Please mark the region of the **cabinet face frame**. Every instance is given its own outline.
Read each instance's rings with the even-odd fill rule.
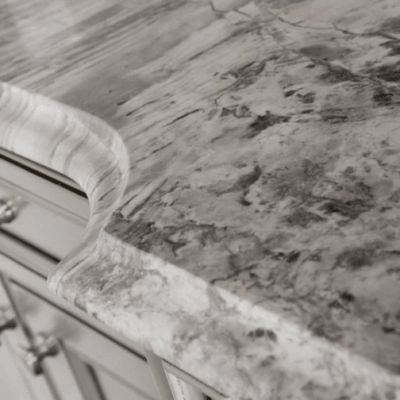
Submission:
[[[80,310],[72,306],[62,299],[54,296],[48,291],[44,277],[33,270],[28,269],[17,260],[14,260],[0,252],[0,273],[8,277],[11,282],[15,282],[20,286],[27,286],[29,290],[54,306],[67,313],[73,318],[88,326],[102,335],[108,340],[112,341],[123,347],[127,351],[134,352],[136,356],[147,359],[152,374],[155,380],[160,399],[165,400],[175,400],[167,375],[171,373],[179,378],[187,385],[192,387],[196,396],[203,392],[208,397],[214,400],[227,400],[224,396],[193,378],[184,372],[172,365],[162,360],[157,356],[151,353],[147,353],[143,352],[130,341]],[[54,262],[49,259],[36,255],[38,263],[42,261],[48,264],[48,268],[54,266]],[[77,361],[73,357],[69,357],[68,360],[74,369],[79,364],[73,361]],[[93,391],[89,384],[86,388],[86,393]],[[97,400],[96,398],[87,396],[91,400]],[[39,400],[48,400],[43,397]]]
[[[32,400],[32,395],[31,397],[32,389],[29,383],[25,378],[19,362],[18,357],[5,332],[2,333],[0,340],[1,340],[0,349],[0,399],[25,400]]]
[[[16,238],[21,240],[58,260],[64,257],[79,244],[82,237],[89,218],[90,210],[88,199],[75,183],[57,173],[39,166],[17,156],[0,150],[0,201],[7,202],[13,210],[11,219],[0,224],[0,232],[4,232]]]
[[[80,359],[83,365],[89,366],[95,371],[103,372],[125,383],[126,387],[132,392],[132,398],[147,400],[158,399],[158,393],[151,374],[149,366],[144,359],[104,337],[101,333],[96,332],[62,310],[47,302],[17,283],[11,282],[10,287],[17,306],[34,337],[41,335],[48,337],[55,337],[59,342],[59,351],[56,356],[44,358],[43,362],[61,398],[66,391],[70,390],[70,386],[78,385],[72,381],[77,377],[72,371],[70,359],[75,357],[75,366]],[[77,394],[68,393],[67,399],[81,400]],[[68,375],[69,371],[73,376],[67,385]],[[97,400],[102,400],[100,394]]]
[[[17,325],[14,329],[1,332],[1,340],[5,340],[12,354],[14,362],[19,373],[19,378],[24,382],[26,389],[29,391],[31,400],[56,400],[54,389],[46,373],[40,376],[34,377],[26,370],[21,358],[21,348],[28,348],[32,346],[30,335],[21,317],[16,309],[12,298],[10,297],[7,282],[3,275],[0,275],[0,306],[10,308],[15,314]]]
[[[96,320],[48,292],[44,279],[56,265],[58,261],[54,256],[50,256],[46,251],[40,251],[29,243],[11,235],[0,228],[0,273],[4,272],[11,281],[37,295],[44,301],[52,303],[60,312],[64,312],[99,332],[117,345],[125,347],[125,351],[134,352],[143,359],[147,359],[152,374],[156,383],[157,397],[163,400],[178,400],[172,389],[171,380],[167,376],[170,372],[170,367],[155,355],[147,353],[145,354],[132,343]],[[83,227],[87,216],[87,200],[78,189],[67,180],[60,186],[53,182],[61,177],[54,175],[48,182],[44,176],[36,176],[30,172],[24,169],[17,158],[15,165],[4,158],[0,149],[0,186],[6,182],[6,186],[15,190],[28,198],[56,212],[60,212],[64,218],[71,218]],[[56,369],[79,369],[81,377],[89,374],[83,362],[71,352],[63,352],[56,358],[43,361],[44,369],[50,371],[45,374],[50,391],[49,399],[64,400],[63,395],[56,396],[52,383],[57,381]],[[173,370],[173,376],[178,371],[179,380],[188,388],[188,399],[195,400],[207,398],[211,392],[213,399],[217,400],[224,399],[217,393],[178,370]],[[96,390],[86,379],[80,379],[81,392],[77,391],[65,400],[84,400],[81,393],[83,390],[85,400],[104,400],[95,394]],[[80,377],[70,373],[66,387],[75,385]],[[57,204],[52,204],[45,200],[49,197],[49,193],[56,193]],[[48,400],[41,393],[40,400]],[[67,189],[68,185],[73,188],[72,192]],[[58,387],[64,383],[59,380]],[[36,331],[40,330],[35,322]],[[35,379],[39,381],[44,379]]]
[[[21,287],[25,287],[45,301],[49,302],[63,312],[80,321],[117,344],[147,360],[158,390],[159,395],[162,400],[178,400],[177,395],[173,393],[171,381],[175,378],[187,388],[188,399],[195,400],[211,397],[215,400],[226,399],[215,391],[150,353],[145,354],[132,343],[96,320],[62,300],[53,296],[48,291],[44,280],[55,266],[58,260],[44,251],[39,251],[31,246],[29,242],[25,242],[4,231],[0,228],[0,273],[4,273]],[[32,163],[15,155],[9,154],[0,150],[0,184],[18,192],[23,196],[60,214],[65,218],[73,220],[83,227],[86,223],[88,212],[88,205],[87,200],[76,184],[63,176]],[[83,376],[86,372],[77,357],[64,354],[57,359],[64,358],[58,367],[55,361],[45,361],[44,364],[53,364],[49,370],[53,371],[66,367],[80,370]],[[102,400],[88,393],[94,393],[93,387],[81,383],[86,389],[87,394],[85,399]],[[73,399],[82,400],[79,395],[75,394]],[[40,400],[48,400],[41,396]]]
[[[112,356],[117,359],[114,363],[114,369],[119,369],[118,362],[125,362],[124,366],[121,372],[127,382],[133,381],[130,371],[135,368],[141,368],[147,372],[139,376],[139,388],[150,388],[145,399],[159,399],[159,391],[153,380],[152,373],[142,354],[119,344],[115,340],[104,335],[103,331],[104,326],[97,321],[91,320],[91,325],[96,322],[97,327],[92,327],[87,324],[89,317],[81,312],[86,318],[86,322],[67,312],[72,311],[72,307],[68,305],[69,310],[65,310],[67,306],[63,300],[51,295],[47,290],[44,280],[8,258],[0,254],[0,272],[8,277],[10,290],[14,299],[18,313],[21,317],[22,323],[27,326],[29,334],[33,336],[42,333],[48,335],[52,333],[53,328],[51,318],[64,321],[65,326],[81,332],[81,342],[77,342],[74,337],[70,338],[62,338],[61,343],[65,351],[61,353],[60,357],[49,358],[44,361],[44,367],[48,366],[49,375],[55,374],[56,369],[62,370],[64,368],[71,370],[71,364],[77,367],[77,357],[73,357],[74,349],[82,361],[86,361],[90,364],[107,366],[113,362]],[[44,308],[38,315],[28,309],[34,305]],[[62,331],[54,332],[58,337],[62,336]],[[29,289],[19,282],[28,282]],[[73,398],[81,399],[77,395]],[[53,377],[54,382],[58,376]],[[43,293],[47,297],[42,297]],[[59,358],[63,358],[62,363]]]
[[[35,282],[38,277],[42,278],[40,287],[45,288],[45,279],[57,265],[58,260],[46,254],[36,250],[32,252],[32,247],[28,244],[4,232],[0,228],[0,257],[5,257],[14,263],[14,267],[9,267],[7,262],[0,266],[0,270],[17,279],[21,276],[21,282]],[[19,271],[16,276],[15,271]],[[14,268],[16,264],[18,266]]]
[[[85,350],[85,346],[91,338],[95,337],[102,342],[102,347],[107,346],[110,356],[126,359],[130,358],[135,360],[135,364],[145,365],[148,372],[147,377],[142,375],[141,382],[147,381],[152,390],[149,396],[143,397],[143,399],[151,399],[174,400],[167,396],[169,388],[165,386],[162,377],[163,371],[154,372],[152,363],[146,364],[144,354],[139,352],[136,348],[132,349],[133,345],[125,339],[116,336],[109,328],[68,304],[62,299],[55,297],[48,291],[44,280],[40,275],[36,274],[0,253],[0,273],[7,277],[14,298],[17,291],[26,291],[31,296],[37,296],[37,302],[42,302],[47,309],[53,308],[57,315],[65,314],[68,324],[91,332],[87,334],[86,341],[80,344],[80,350]],[[72,348],[66,348],[62,355],[63,361],[56,363],[57,357],[48,359],[44,363],[45,370],[53,371],[53,380],[58,377],[54,372],[57,368],[61,370],[65,368],[79,369],[79,373],[89,377],[84,360],[85,354],[80,354],[77,358]],[[75,375],[82,391],[88,400],[104,400],[94,395],[96,391],[93,385]],[[16,298],[17,307],[24,320],[28,320],[28,326],[32,331],[32,319],[23,315],[27,312],[21,304],[21,299]],[[39,319],[34,324],[33,334],[51,332],[43,332],[43,325]],[[96,364],[93,356],[86,354],[86,361]],[[109,331],[115,337],[110,337],[105,331]],[[103,357],[102,363],[107,363],[107,357]],[[126,345],[118,343],[125,340]],[[43,397],[39,400],[48,400]],[[69,341],[64,341],[67,346]],[[80,399],[77,395],[73,398]],[[48,398],[54,400],[54,396]],[[67,400],[72,399],[68,396]]]

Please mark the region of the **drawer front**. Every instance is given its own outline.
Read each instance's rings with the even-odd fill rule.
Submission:
[[[15,191],[6,188],[0,179],[0,205],[2,200],[8,201],[15,209],[15,217],[9,222],[0,224],[0,229],[17,237],[46,253],[58,259],[62,258],[77,244],[82,236],[84,228],[84,221],[81,222],[70,220],[56,212],[39,204],[35,203],[30,199],[22,197]]]
[[[56,184],[42,176],[37,176],[29,170],[0,158],[0,230],[12,235],[56,259],[63,259],[80,241],[85,227],[88,213],[87,199],[78,194],[70,191],[64,187]]]

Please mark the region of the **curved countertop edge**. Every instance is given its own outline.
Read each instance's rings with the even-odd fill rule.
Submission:
[[[31,94],[8,84],[0,84],[0,147],[53,169],[75,180],[87,194],[90,205],[90,217],[82,244],[61,262],[48,281],[50,289],[112,328],[224,394],[234,399],[313,399],[382,399],[391,400],[400,397],[400,379],[384,369],[345,349],[318,337],[289,321],[210,284],[169,263],[119,240],[105,231],[109,218],[120,202],[128,178],[129,162],[125,147],[119,135],[104,122],[93,116],[38,95]]]

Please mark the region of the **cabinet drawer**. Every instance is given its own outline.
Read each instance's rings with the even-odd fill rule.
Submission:
[[[88,216],[88,206],[86,198],[71,186],[72,191],[62,182],[58,183],[52,176],[47,177],[42,171],[38,173],[30,166],[25,168],[22,162],[17,163],[14,159],[5,158],[0,152],[0,208],[6,201],[11,213],[10,221],[0,222],[0,230],[16,237],[56,259],[61,259],[78,244],[82,236]]]

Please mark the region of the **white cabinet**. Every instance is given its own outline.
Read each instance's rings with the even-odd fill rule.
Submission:
[[[54,341],[56,354],[43,358],[41,367],[45,369],[60,399],[83,399],[110,400],[115,399],[148,400],[157,399],[159,395],[149,367],[145,359],[113,342],[60,309],[15,283],[10,283],[10,290],[21,315],[34,340],[39,341],[38,346],[44,338]]]
[[[0,348],[0,399],[27,400],[31,398],[29,384],[25,380],[22,371],[20,370],[21,366],[18,363],[18,359],[6,335],[2,336]]]
[[[13,164],[0,152],[0,226],[3,231],[33,246],[37,249],[58,260],[66,256],[79,243],[88,218],[89,210],[86,198],[82,196],[78,190],[74,189],[74,191],[66,189],[66,185],[61,186],[47,180],[41,175],[36,175],[30,172],[23,170],[20,166]],[[7,223],[1,223],[2,207],[6,207],[6,201],[9,205],[9,209],[13,211]]]
[[[0,376],[2,376],[2,380],[0,388],[0,399],[15,399],[9,395],[12,394],[17,398],[19,397],[24,400],[34,400],[38,399],[49,400],[54,400],[52,388],[45,375],[35,376],[29,372],[25,365],[23,357],[25,350],[31,348],[31,343],[30,336],[22,322],[21,317],[16,310],[15,305],[6,285],[4,277],[0,275],[0,308],[1,312],[0,341],[0,353],[1,357],[0,364]],[[15,322],[12,324],[8,323],[11,319]],[[3,374],[7,374],[7,378],[3,378]]]
[[[11,400],[188,400],[223,399],[220,395],[155,356],[144,352],[129,341],[47,291],[45,277],[56,264],[79,240],[84,227],[88,208],[83,194],[67,179],[49,171],[47,180],[45,170],[41,167],[39,173],[34,173],[34,165],[30,164],[28,169],[23,168],[24,161],[15,156],[6,156],[0,150],[0,207],[10,200],[17,208],[12,220],[3,224],[0,217],[0,399]]]
[[[0,308],[15,316],[16,324],[0,332],[1,348],[0,371],[6,370],[11,377],[0,385],[0,399],[12,399],[20,397],[21,399],[76,400],[154,400],[161,399],[160,392],[146,359],[141,355],[112,340],[99,331],[81,321],[46,298],[8,277],[3,272],[0,289]],[[19,265],[0,254],[0,269],[15,270]],[[13,393],[17,388],[21,393]]]

